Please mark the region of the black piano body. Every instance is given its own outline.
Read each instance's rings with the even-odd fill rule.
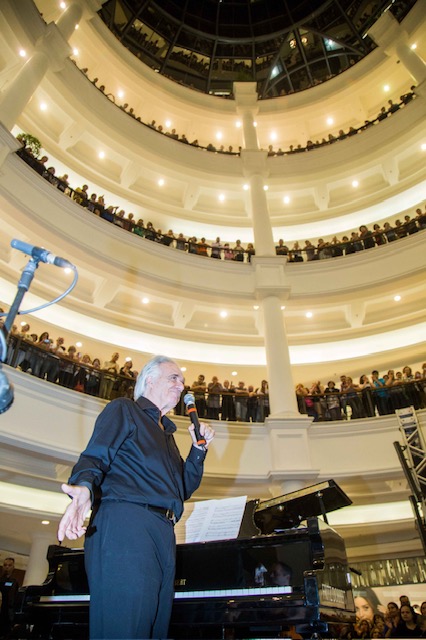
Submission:
[[[266,503],[250,502],[252,532],[246,523],[242,530],[244,535],[235,539],[177,545],[175,596],[169,637],[179,639],[277,637],[288,629],[309,638],[315,634],[336,637],[332,627],[355,621],[354,603],[344,542],[335,531],[315,515],[307,518],[296,526],[279,529],[275,525],[299,520],[303,511],[298,505],[296,512],[287,506],[298,502],[275,499]],[[64,638],[70,639],[88,638],[88,611],[90,598],[84,566],[84,550],[52,545],[48,550],[49,572],[43,585],[24,587],[16,616],[21,638],[25,637],[25,629],[31,629],[30,638]],[[251,535],[260,526],[268,531],[274,522],[274,532]],[[319,497],[326,496],[328,485]],[[320,514],[324,503],[318,507]]]

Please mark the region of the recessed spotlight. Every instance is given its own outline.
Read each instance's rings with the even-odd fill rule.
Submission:
[[[20,49],[19,52],[19,56],[23,58],[25,58],[27,55],[26,51],[24,49]]]
[[[241,121],[237,121],[235,124],[235,125],[237,128],[241,128],[242,124]]]
[[[183,366],[183,367],[180,368],[182,372],[186,372],[187,370],[187,368]]]
[[[79,28],[79,24],[75,24],[75,30],[78,30]]]
[[[215,137],[216,137],[217,140],[222,140],[223,136],[224,135],[220,132],[217,132]]]
[[[257,127],[257,121],[253,121],[253,126],[256,127]]]
[[[83,346],[83,343],[79,341],[80,342],[76,342],[76,347],[80,348],[81,347]]]
[[[283,199],[283,203],[285,204],[289,204],[290,202],[290,197],[288,196],[284,196]]]
[[[160,186],[164,186],[165,182],[166,181],[162,178],[161,177],[158,181],[158,185]]]
[[[22,327],[26,325],[28,323],[25,321],[21,321],[20,326],[22,326]]]
[[[271,132],[270,134],[270,138],[272,141],[276,141],[277,140],[277,136],[276,132]]]
[[[357,180],[353,180],[352,182],[352,186],[353,188],[357,188],[359,185],[359,181]]]
[[[332,117],[328,117],[326,120],[327,125],[331,126],[332,125],[334,124],[334,118]]]
[[[64,268],[64,272],[67,274],[71,273],[72,271],[73,270],[69,267],[65,267],[67,268]]]
[[[249,189],[249,184],[244,184],[243,186],[243,190],[248,191]]]
[[[285,308],[285,305],[281,305],[280,309],[283,310],[285,310],[286,306]]]
[[[105,153],[104,151],[100,151],[98,154],[98,156],[100,159],[104,159],[105,157]]]
[[[125,359],[126,362],[132,361],[132,358],[129,356],[128,355]]]
[[[421,149],[422,151],[426,151],[426,143],[422,143],[421,145]]]
[[[383,88],[384,92],[389,92],[390,88],[390,87],[387,83]]]
[[[221,318],[226,318],[228,316],[228,312],[226,310],[222,310],[219,315],[220,315]]]
[[[264,191],[268,191],[269,188],[268,185],[264,185],[263,188]]]
[[[171,124],[172,124],[170,120],[166,120],[165,125],[168,128],[170,128]]]
[[[417,44],[415,43],[413,43],[410,48],[413,50],[416,50],[417,48]]]
[[[123,90],[119,89],[121,90],[118,90],[117,95],[120,99],[124,97],[124,95],[125,95]]]
[[[260,308],[259,305],[253,305],[253,309],[256,310],[258,310]]]
[[[238,374],[238,372],[236,371],[232,371],[231,374],[233,376],[237,376]]]
[[[143,297],[141,301],[144,304],[148,304],[149,302],[149,298],[147,297]]]
[[[65,9],[67,5],[66,4],[66,3],[62,1],[61,3],[60,1],[60,7],[61,9]]]
[[[74,56],[78,56],[79,55],[79,51],[78,48],[73,48],[73,54]]]
[[[311,311],[307,311],[309,312],[306,312],[305,316],[307,317],[305,318],[311,318],[313,317],[313,313]]]
[[[394,301],[397,302],[399,302],[401,300],[401,296],[399,295],[395,295],[394,297]]]
[[[224,202],[225,199],[225,195],[224,194],[220,194],[218,197],[218,198],[220,202]]]
[[[47,109],[47,104],[45,102],[41,102],[43,103],[40,103],[40,110],[42,111],[46,111]]]
[[[42,519],[41,524],[46,526],[50,524],[50,521],[48,520],[43,520]]]

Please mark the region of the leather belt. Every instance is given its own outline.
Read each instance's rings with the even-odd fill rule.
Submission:
[[[171,509],[149,505],[146,505],[147,509],[151,511],[159,514],[163,516],[174,524],[175,526],[177,519],[174,513]]]

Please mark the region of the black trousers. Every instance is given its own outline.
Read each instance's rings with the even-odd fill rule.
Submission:
[[[150,511],[142,506],[125,502],[103,502],[93,520],[85,542],[85,560],[90,592],[90,640],[103,640],[107,639],[124,640],[136,639],[141,640],[154,638],[160,640],[168,638],[168,629],[173,601],[175,565],[175,538],[173,524],[162,515]]]

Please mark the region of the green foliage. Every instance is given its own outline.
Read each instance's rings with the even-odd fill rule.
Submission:
[[[35,137],[30,134],[22,133],[17,136],[17,140],[25,144],[26,147],[30,149],[34,157],[38,157],[42,145],[40,141]]]

